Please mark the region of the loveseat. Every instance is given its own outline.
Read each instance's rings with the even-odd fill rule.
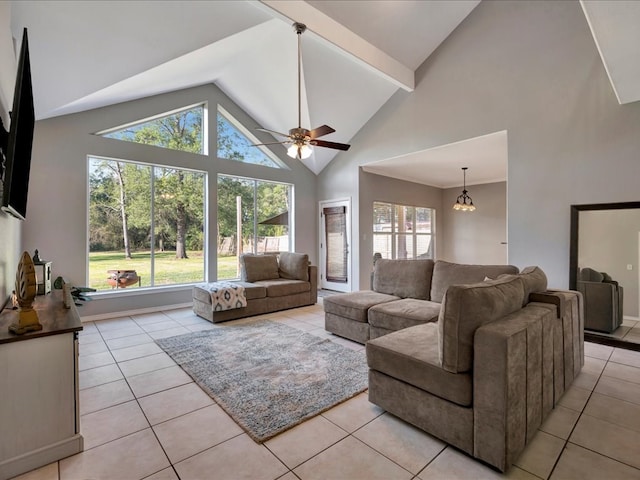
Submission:
[[[375,264],[372,282],[372,289],[329,296],[323,299],[325,315],[325,329],[330,332],[363,344],[369,340],[398,330],[425,323],[438,321],[443,296],[450,285],[479,282],[487,278],[496,278],[500,275],[518,273],[518,268],[510,265],[466,265],[431,259],[399,260],[379,259]]]
[[[193,311],[198,315],[214,323],[314,304],[317,302],[317,266],[310,265],[307,254],[288,252],[282,252],[277,255],[268,255],[241,254],[240,258],[241,280],[229,283],[244,287],[244,294],[246,298],[246,307],[218,311],[214,307],[210,290],[211,284],[198,284],[193,287]]]

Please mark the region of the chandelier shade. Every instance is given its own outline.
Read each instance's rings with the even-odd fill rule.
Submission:
[[[462,167],[463,173],[463,187],[462,194],[458,196],[454,205],[453,206],[453,210],[466,211],[475,211],[476,207],[474,206],[473,202],[466,189],[466,171],[469,167]]]

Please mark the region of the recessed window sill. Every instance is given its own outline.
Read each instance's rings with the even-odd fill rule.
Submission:
[[[189,291],[193,288],[194,285],[201,282],[195,282],[190,284],[186,284],[150,287],[128,288],[123,288],[86,293],[85,296],[97,300],[121,297],[146,295],[161,294],[170,292]]]

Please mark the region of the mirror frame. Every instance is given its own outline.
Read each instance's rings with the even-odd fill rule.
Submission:
[[[640,201],[635,202],[604,203],[596,204],[591,204],[571,205],[570,236],[569,277],[569,288],[577,291],[578,246],[579,234],[579,215],[580,211],[607,210],[630,209],[640,209]],[[640,351],[640,344],[626,341],[593,332],[584,332],[584,339],[596,343],[628,349]]]

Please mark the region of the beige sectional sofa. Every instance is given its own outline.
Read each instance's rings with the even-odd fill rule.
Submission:
[[[466,265],[428,259],[406,260],[395,260],[381,259],[376,262],[372,282],[372,290],[368,290],[328,296],[323,299],[325,314],[325,329],[330,332],[361,343],[388,333],[416,325],[437,321],[444,293],[450,285],[483,281],[486,278],[495,278],[501,274],[518,273],[518,268],[510,265]]]
[[[193,289],[193,309],[196,314],[214,323],[303,306],[317,304],[317,266],[310,265],[307,254],[288,252],[282,252],[278,255],[264,255],[244,254],[240,256],[241,280],[233,283],[243,286],[247,302],[247,307],[216,311],[212,304],[211,295],[206,284],[195,285]]]
[[[326,306],[328,326],[334,319],[348,334],[365,331],[351,328],[357,323],[369,326],[372,339],[365,343],[369,369],[369,401],[501,471],[505,471],[514,462],[579,372],[584,362],[582,297],[578,291],[548,291],[546,275],[537,267],[529,267],[518,273],[501,273],[477,280],[482,267],[434,262],[429,300],[417,304],[414,297],[405,297],[404,320],[400,308],[386,309],[385,324],[370,313],[380,306],[390,307],[395,300],[379,297],[386,302],[368,306],[367,323],[336,315],[336,308]],[[386,260],[380,267],[376,264],[373,287],[388,291],[387,281],[394,282],[395,293],[416,294],[417,265]],[[342,314],[354,315],[354,304],[360,308],[381,292],[365,291],[337,301]],[[465,270],[475,283],[460,281]],[[490,270],[495,274],[501,269],[493,265]],[[444,277],[456,281],[447,286]],[[435,280],[436,272],[445,276]],[[421,262],[429,268],[428,261]]]

